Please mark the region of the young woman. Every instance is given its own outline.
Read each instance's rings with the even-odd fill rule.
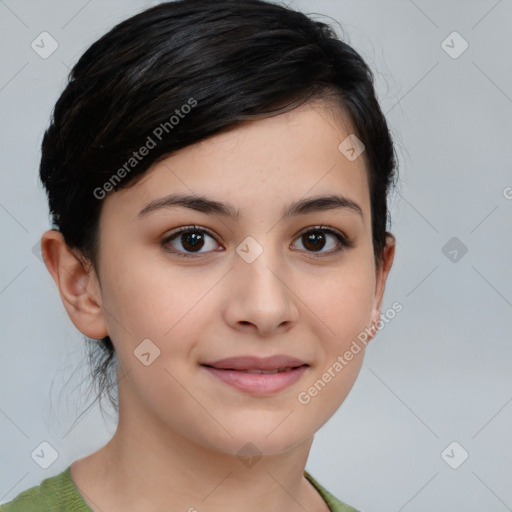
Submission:
[[[394,238],[387,230],[387,195],[395,177],[396,157],[387,125],[376,99],[371,72],[357,52],[338,38],[330,27],[288,8],[259,0],[181,0],[160,4],[121,23],[92,45],[78,61],[58,102],[43,141],[40,175],[47,192],[54,228],[42,234],[42,253],[71,320],[104,357],[94,372],[104,384],[110,371],[117,376],[116,387],[102,390],[112,396],[119,415],[116,433],[104,447],[0,507],[1,512],[52,510],[148,512],[167,511],[354,511],[323,488],[305,469],[313,437],[344,401],[359,373],[366,344],[376,333],[385,284],[394,257]]]

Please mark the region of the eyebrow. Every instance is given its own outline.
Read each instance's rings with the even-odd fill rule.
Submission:
[[[224,202],[220,202],[201,195],[170,194],[170,195],[157,199],[151,201],[144,206],[136,216],[136,220],[139,220],[151,213],[161,209],[177,207],[181,207],[207,214],[211,214],[235,220],[238,220],[240,216],[240,210],[236,209],[232,204]],[[355,212],[364,220],[362,209],[357,203],[345,196],[340,194],[313,197],[298,200],[285,207],[282,212],[281,220],[294,216],[323,211],[327,211],[337,209],[344,209]]]

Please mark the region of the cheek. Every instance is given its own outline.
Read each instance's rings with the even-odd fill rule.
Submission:
[[[329,345],[333,348],[340,349],[346,343],[350,344],[353,337],[366,327],[371,320],[371,314],[373,305],[375,286],[374,269],[369,265],[360,264],[341,268],[338,273],[331,273],[327,276],[314,278],[308,283],[308,289],[304,288],[304,296],[307,297],[306,303],[317,319],[316,325],[322,332],[320,339],[330,340]]]
[[[295,398],[296,410],[295,420],[300,420],[301,428],[312,431],[316,431],[335,414],[351,390],[358,376],[362,362],[362,351],[347,364],[339,366],[335,366],[336,359],[329,360],[327,364],[317,370],[315,376],[300,389]]]
[[[104,272],[106,276],[103,296],[107,322],[112,338],[116,334],[124,338],[129,335],[134,341],[145,338],[165,340],[173,335],[183,325],[187,323],[188,316],[192,314],[204,296],[206,291],[214,286],[218,277],[210,274],[198,275],[201,271],[175,267],[171,272],[161,259],[150,260],[128,254],[116,260],[116,265]]]
[[[370,323],[375,283],[370,267],[360,268],[357,272],[354,266],[351,272],[340,272],[335,279],[325,279],[321,289],[310,295],[308,305],[315,314],[316,337],[321,341],[318,365],[310,379],[302,386],[296,398],[298,409],[312,429],[324,424],[336,411],[343,402],[355,383],[363,361],[365,345],[359,341],[358,337]]]

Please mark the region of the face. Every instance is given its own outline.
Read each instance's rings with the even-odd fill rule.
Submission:
[[[374,266],[368,181],[363,156],[351,161],[337,147],[352,132],[322,103],[309,103],[288,113],[251,122],[184,149],[154,165],[136,185],[107,196],[100,217],[99,296],[103,318],[118,355],[120,375],[120,417],[130,418],[142,428],[183,437],[198,445],[226,453],[236,453],[250,441],[264,454],[280,453],[310,438],[340,406],[354,383],[362,362],[364,343],[349,361],[345,355],[359,334],[378,320],[384,278]],[[186,196],[197,201],[170,202],[170,196]],[[338,200],[318,200],[338,196]]]

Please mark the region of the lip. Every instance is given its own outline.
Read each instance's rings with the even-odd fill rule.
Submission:
[[[209,373],[225,383],[247,393],[262,396],[269,395],[280,392],[297,382],[308,368],[308,364],[299,359],[284,355],[278,355],[265,358],[260,358],[252,356],[245,356],[228,358],[213,362],[201,364]],[[276,373],[255,373],[253,372],[284,370]]]
[[[202,364],[205,365],[220,369],[247,370],[273,370],[281,368],[297,367],[308,364],[301,360],[287,355],[276,355],[263,358],[248,355],[243,356],[227,358],[213,362],[207,362]]]

